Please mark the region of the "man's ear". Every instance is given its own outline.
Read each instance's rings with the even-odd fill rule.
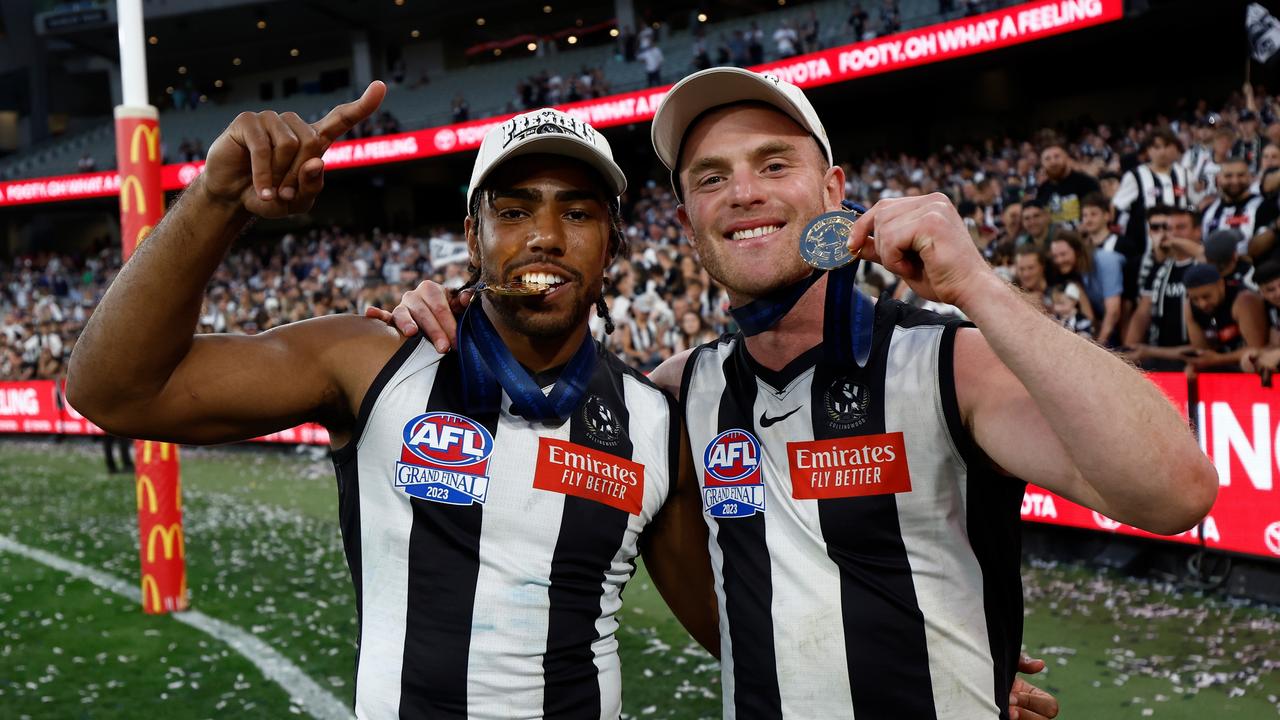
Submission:
[[[838,165],[834,165],[824,174],[824,201],[827,211],[842,209],[842,202],[845,198],[845,184],[846,178],[843,168]]]
[[[692,224],[685,205],[680,203],[676,209],[678,220],[686,237],[695,250],[698,250],[698,239],[693,230]]]
[[[472,216],[468,216],[464,222],[464,230],[469,256],[469,262],[472,267],[480,268],[481,264],[479,244],[479,240],[477,234],[477,224]]]

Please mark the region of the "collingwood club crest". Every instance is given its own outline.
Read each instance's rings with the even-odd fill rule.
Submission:
[[[622,432],[620,422],[600,397],[596,395],[590,395],[584,404],[581,413],[582,419],[588,436],[595,442],[604,447],[611,447],[617,445]]]
[[[867,419],[870,396],[868,388],[863,384],[843,376],[834,380],[825,392],[823,399],[823,409],[829,425],[836,430],[851,430],[861,427]]]

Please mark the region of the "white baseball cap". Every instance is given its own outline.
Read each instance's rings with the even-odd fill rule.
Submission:
[[[613,158],[608,141],[589,124],[551,107],[520,114],[492,128],[484,135],[475,163],[467,195],[467,205],[469,209],[475,193],[489,175],[503,163],[518,156],[532,154],[552,154],[573,158],[584,162],[596,169],[608,181],[612,197],[620,195],[626,188],[625,176]]]
[[[756,101],[771,105],[785,113],[816,138],[829,164],[834,164],[828,136],[812,105],[799,87],[770,74],[763,74],[736,67],[718,67],[697,72],[686,77],[673,86],[657,109],[651,128],[651,138],[656,154],[671,173],[673,187],[679,195],[679,185],[676,166],[685,136],[692,123],[704,113],[717,107],[740,102]]]

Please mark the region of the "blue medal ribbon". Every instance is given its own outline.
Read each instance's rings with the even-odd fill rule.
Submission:
[[[495,412],[500,408],[501,391],[505,390],[512,400],[511,412],[536,421],[562,421],[579,405],[585,393],[597,359],[595,342],[588,332],[549,394],[544,394],[541,388],[513,356],[483,310],[481,302],[474,302],[465,312],[458,329],[458,346],[462,368],[463,394],[469,412]]]
[[[874,325],[874,304],[857,288],[856,273],[860,261],[856,261],[829,272],[815,269],[811,274],[799,281],[738,308],[729,310],[744,335],[753,336],[771,329],[793,308],[796,302],[825,274],[829,275],[825,298],[823,342],[825,355],[834,362],[844,365],[856,363],[858,367],[865,367],[869,359]],[[867,212],[861,206],[846,201],[842,203],[846,209]]]

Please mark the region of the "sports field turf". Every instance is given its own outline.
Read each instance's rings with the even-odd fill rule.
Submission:
[[[1026,567],[1026,646],[1050,665],[1035,681],[1059,695],[1065,718],[1280,718],[1280,610],[1180,593],[1168,588],[1078,569],[1031,564]],[[354,599],[339,540],[333,470],[325,458],[278,448],[182,450],[188,572],[193,608],[255,634],[342,701],[349,701],[355,652]],[[0,551],[0,718],[283,717],[302,712],[285,693],[227,645],[168,617],[144,615],[133,602],[19,555]],[[138,569],[135,498],[131,476],[107,476],[97,446],[84,442],[35,442],[0,438],[0,534],[136,584]],[[621,640],[626,715],[644,718],[694,718],[719,716],[718,665],[692,642],[666,610],[642,571],[626,590]]]

